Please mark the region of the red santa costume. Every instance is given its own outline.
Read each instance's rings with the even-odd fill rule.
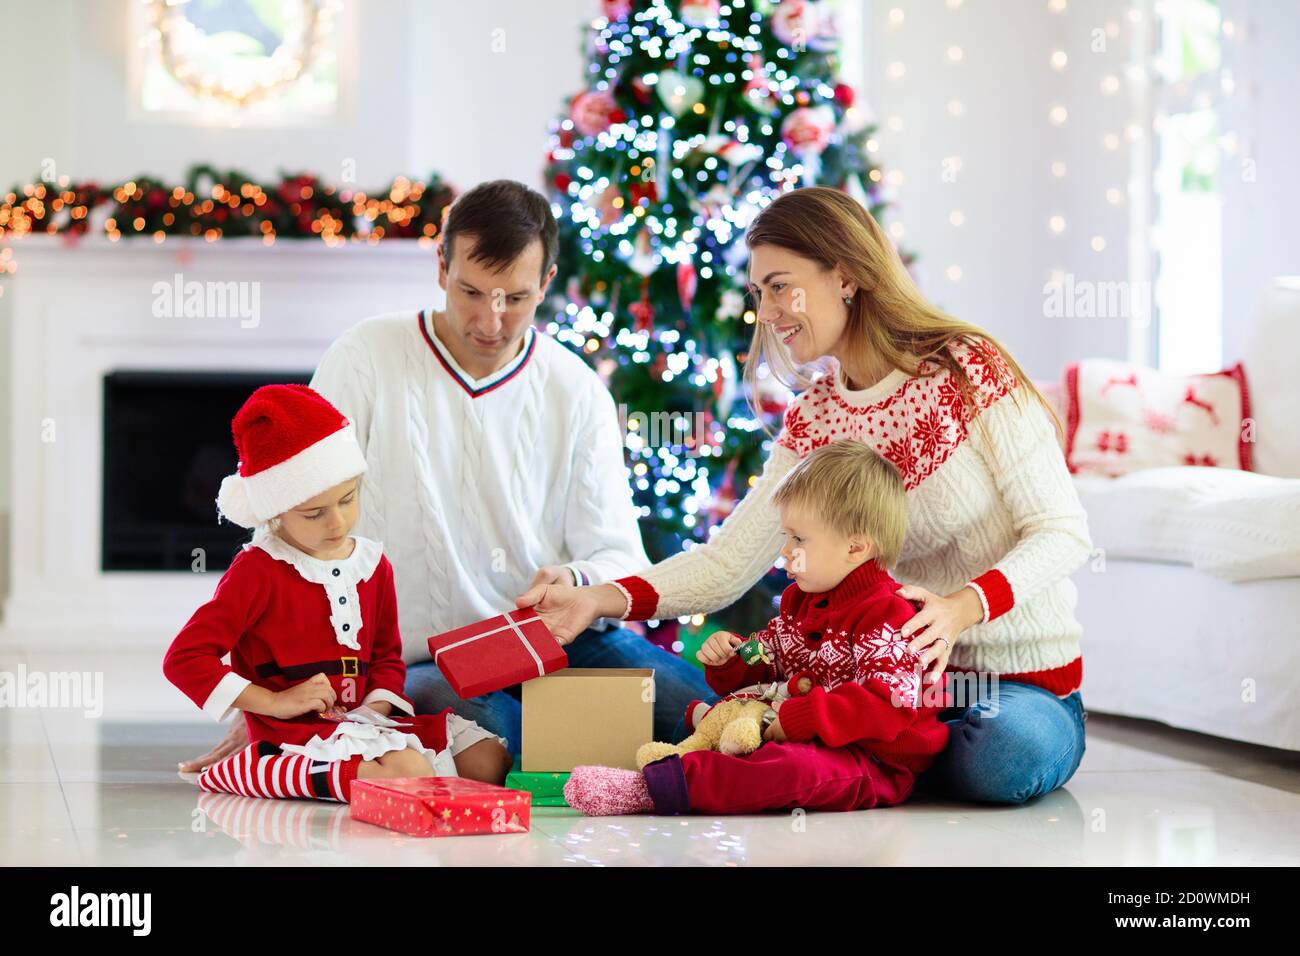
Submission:
[[[269,520],[367,470],[350,422],[315,391],[299,385],[271,385],[256,390],[234,418],[232,431],[239,454],[239,471],[223,481],[217,505],[223,517],[256,531],[222,577],[211,600],[197,610],[173,641],[162,664],[166,677],[215,720],[225,720],[237,698],[250,683],[278,693],[319,673],[327,676],[341,706],[349,710],[383,700],[392,706],[394,721],[361,720],[370,711],[355,711],[350,719],[335,722],[312,713],[289,719],[246,713],[249,747],[201,772],[198,785],[205,790],[268,797],[306,797],[347,802],[359,763],[407,747],[425,754],[437,776],[456,776],[454,754],[493,734],[451,712],[417,716],[403,691],[405,677],[392,568],[379,542],[354,535],[349,555],[332,561],[312,557],[276,535]]]

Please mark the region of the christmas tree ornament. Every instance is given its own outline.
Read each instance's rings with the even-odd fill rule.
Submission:
[[[680,17],[683,23],[690,27],[705,29],[713,28],[718,25],[720,9],[720,0],[682,0],[680,8]]]
[[[570,108],[570,118],[578,132],[585,136],[595,136],[605,131],[614,123],[623,121],[627,118],[610,93],[603,90],[590,90],[578,94],[573,98]]]
[[[683,74],[675,70],[668,70],[659,73],[657,87],[658,94],[665,107],[676,117],[681,117],[686,111],[691,109],[703,99],[704,83],[699,78]]]

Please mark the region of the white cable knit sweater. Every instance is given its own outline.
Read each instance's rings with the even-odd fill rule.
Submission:
[[[980,412],[973,422],[949,371],[911,376],[897,369],[870,389],[850,391],[838,373],[820,376],[789,408],[761,476],[708,542],[616,582],[629,599],[628,619],[662,619],[717,610],[734,602],[773,565],[783,544],[778,511],[770,500],[776,485],[801,457],[827,442],[847,438],[862,439],[899,468],[907,491],[908,530],[895,577],[942,595],[973,585],[985,610],[984,620],[963,633],[953,647],[948,670],[984,672],[1039,685],[1062,697],[1079,688],[1082,679],[1081,628],[1074,615],[1077,591],[1069,576],[1092,550],[1086,519],[1047,412],[1012,380],[1010,370],[992,347],[983,343],[954,345],[954,353],[975,382]],[[923,362],[921,374],[935,368]]]
[[[579,584],[598,583],[648,566],[622,451],[623,443],[613,398],[592,368],[553,339],[529,328],[520,353],[493,374],[474,381],[435,335],[429,311],[388,313],[365,320],[342,335],[323,356],[311,384],[352,420],[367,461],[356,533],[381,541],[393,566],[405,662],[428,660],[427,637],[510,610],[541,565],[565,564]]]

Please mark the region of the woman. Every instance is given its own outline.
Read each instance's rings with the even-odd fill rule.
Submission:
[[[1076,590],[1069,577],[1092,549],[1085,517],[1057,441],[1057,417],[1017,364],[985,331],[939,311],[922,297],[878,224],[858,202],[836,190],[817,187],[785,193],[759,214],[746,236],[758,320],[744,375],[751,381],[763,361],[790,385],[807,386],[788,409],[761,476],[708,542],[616,582],[584,588],[553,584],[531,588],[517,603],[536,608],[563,642],[603,617],[627,620],[664,619],[714,611],[733,603],[771,567],[783,546],[778,516],[770,500],[775,485],[801,457],[831,440],[859,437],[895,464],[905,480],[909,526],[896,577],[909,583],[900,592],[921,608],[903,630],[926,667],[927,682],[945,676],[949,693],[974,690],[943,711],[951,742],[917,786],[956,799],[1017,804],[1063,785],[1079,766],[1085,746]],[[818,359],[834,359],[830,371],[809,381],[795,370]]]

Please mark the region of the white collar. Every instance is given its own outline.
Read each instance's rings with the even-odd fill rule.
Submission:
[[[355,546],[351,555],[344,559],[326,560],[315,558],[301,551],[270,531],[269,525],[263,524],[257,528],[252,541],[242,546],[246,550],[251,547],[261,548],[272,557],[291,564],[306,581],[331,587],[350,586],[369,579],[376,567],[383,552],[382,543],[363,537],[354,535]]]
[[[528,362],[534,351],[537,337],[534,327],[528,326],[518,353],[499,369],[480,379],[475,379],[455,360],[450,351],[435,333],[432,310],[421,310],[418,314],[420,329],[435,356],[441,361],[445,369],[472,399],[492,391],[514,378]]]

